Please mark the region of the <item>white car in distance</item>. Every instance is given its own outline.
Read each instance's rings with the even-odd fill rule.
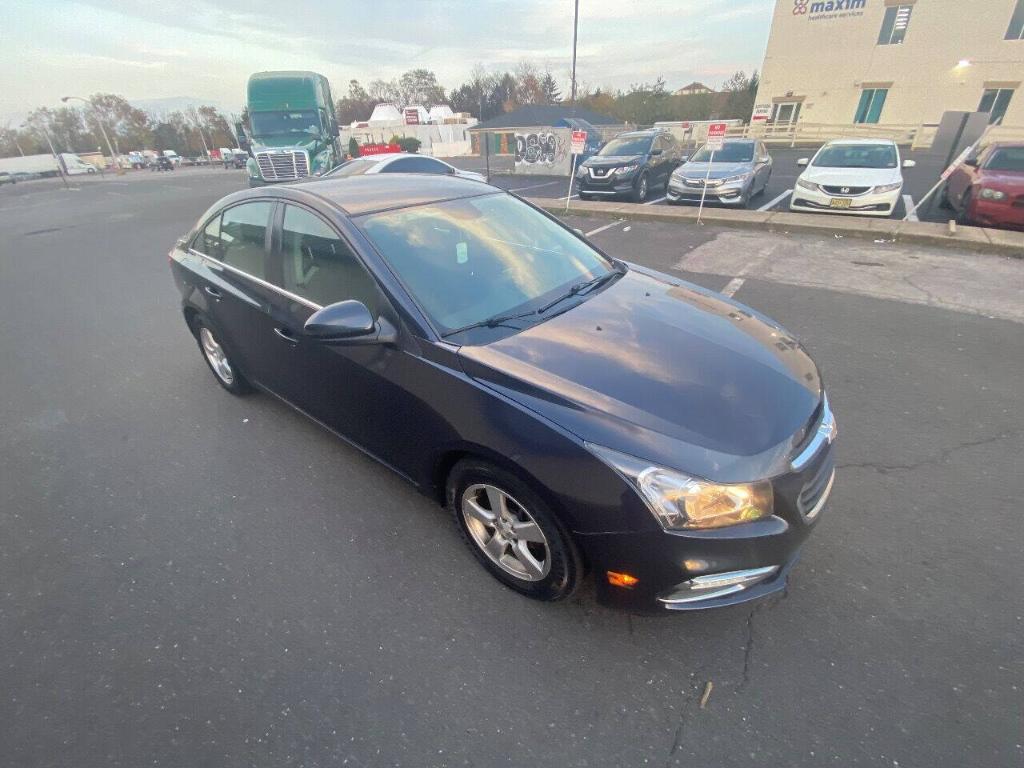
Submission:
[[[410,173],[445,174],[485,182],[485,177],[478,173],[462,170],[434,157],[412,153],[386,153],[382,154],[361,156],[348,161],[336,167],[323,176],[335,178],[347,176],[382,173]]]
[[[813,211],[866,216],[887,217],[894,211],[899,201],[903,184],[902,168],[914,167],[914,160],[901,160],[898,146],[891,140],[869,139],[833,140],[820,148],[813,158],[800,158],[797,163],[806,168],[797,180],[790,201],[790,211]]]

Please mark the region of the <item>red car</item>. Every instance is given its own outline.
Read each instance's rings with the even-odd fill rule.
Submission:
[[[1024,230],[1024,142],[1002,142],[988,145],[974,158],[968,159],[950,176],[945,192],[945,202],[958,213],[964,223],[975,225],[1020,230]]]

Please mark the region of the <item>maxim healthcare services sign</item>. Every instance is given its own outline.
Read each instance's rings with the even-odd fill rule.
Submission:
[[[862,16],[868,0],[793,0],[793,15],[798,17],[805,16],[810,20],[837,19]]]

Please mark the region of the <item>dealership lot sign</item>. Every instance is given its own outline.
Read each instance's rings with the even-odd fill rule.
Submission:
[[[835,19],[862,16],[868,0],[793,0],[793,16],[805,16],[811,20]]]

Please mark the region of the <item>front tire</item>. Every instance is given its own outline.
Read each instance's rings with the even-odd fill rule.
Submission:
[[[252,388],[229,356],[219,337],[206,320],[198,316],[193,323],[193,328],[198,345],[205,361],[219,384],[230,393],[239,396],[252,392]]]
[[[583,571],[582,559],[572,540],[544,502],[527,484],[510,472],[482,460],[466,459],[457,463],[450,474],[446,490],[448,506],[468,547],[482,566],[504,585],[530,598],[545,601],[558,601],[571,596],[578,587]]]
[[[646,173],[642,173],[637,181],[632,193],[632,201],[635,203],[642,203],[646,201],[648,192],[648,177]]]

